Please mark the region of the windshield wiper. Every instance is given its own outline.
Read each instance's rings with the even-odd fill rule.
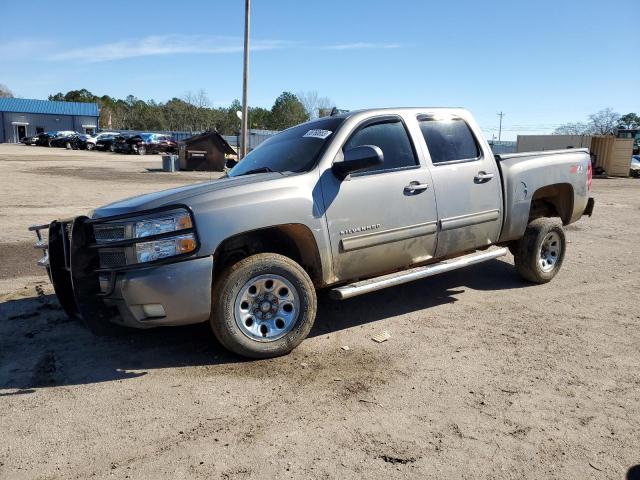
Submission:
[[[238,175],[235,176],[238,176],[247,175],[251,174],[262,173],[269,173],[274,171],[270,168],[265,166],[266,167],[262,167],[249,170]]]

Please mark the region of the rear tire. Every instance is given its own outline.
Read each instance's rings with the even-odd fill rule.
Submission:
[[[294,261],[282,255],[271,253],[263,253],[248,257],[227,268],[214,284],[212,294],[212,312],[210,324],[214,334],[223,346],[234,353],[251,358],[270,358],[287,354],[302,342],[310,332],[316,317],[317,303],[315,288],[306,271]]]
[[[553,279],[562,266],[566,248],[566,240],[562,225],[558,220],[547,218],[538,218],[529,223],[524,234],[515,247],[514,259],[516,270],[526,280],[539,284],[546,283]]]

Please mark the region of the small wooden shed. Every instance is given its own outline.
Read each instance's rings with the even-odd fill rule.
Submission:
[[[589,148],[592,156],[595,161],[595,167],[600,167],[606,171],[607,175],[627,177],[629,174],[634,138],[617,138],[611,135],[518,135],[517,146],[517,152],[538,151],[571,148]]]
[[[633,138],[618,138],[611,136],[593,136],[591,144],[591,152],[595,157],[595,166],[604,168],[608,175],[625,177],[629,176],[634,140]]]
[[[222,136],[217,131],[211,130],[194,136],[184,140],[179,144],[180,168],[182,170],[219,171],[223,171],[226,164],[226,155],[236,155],[236,152]]]

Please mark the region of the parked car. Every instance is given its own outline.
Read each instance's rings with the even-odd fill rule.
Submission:
[[[48,146],[53,147],[61,148],[80,149],[83,141],[80,134],[76,132],[70,132],[67,131],[63,132],[58,132],[56,136],[50,139]]]
[[[20,143],[27,145],[35,145],[38,139],[38,135],[33,135],[35,136],[26,136],[21,139],[20,138]]]
[[[85,134],[77,134],[72,145],[72,149],[93,150],[95,147],[95,137]]]
[[[149,133],[142,133],[129,138],[127,141],[130,147],[130,152],[140,155],[159,153],[173,153],[177,151],[177,143],[173,138],[168,135]]]
[[[96,138],[95,149],[103,151],[110,150],[113,143],[116,137],[120,136],[120,133],[114,132],[106,132],[104,133],[100,133]]]
[[[317,312],[316,288],[328,288],[335,299],[345,299],[504,256],[511,249],[518,274],[531,283],[551,282],[562,266],[567,245],[563,227],[593,212],[591,164],[587,148],[499,155],[494,156],[476,121],[463,109],[401,108],[358,111],[322,118],[288,129],[266,140],[229,171],[227,178],[139,196],[101,207],[84,216],[31,227],[39,235],[48,228],[48,241],[35,245],[46,250],[40,264],[46,266],[61,305],[71,317],[81,319],[94,332],[107,335],[122,326],[140,328],[208,322],[222,345],[241,355],[260,359],[289,353],[310,333]]]
[[[102,132],[95,136],[90,136],[87,140],[87,149],[90,150],[94,149],[101,150],[108,150],[115,136],[119,135],[119,132]]]
[[[640,155],[634,155],[631,160],[630,169],[630,175],[631,177],[640,178]]]
[[[50,132],[44,132],[37,135],[36,136],[37,138],[35,142],[35,145],[40,146],[51,146],[51,144],[52,140],[56,138],[58,136],[58,132],[52,131],[48,131]]]
[[[113,138],[109,147],[109,151],[116,153],[129,153],[133,150],[129,141],[129,140],[136,135],[131,134],[121,133]]]

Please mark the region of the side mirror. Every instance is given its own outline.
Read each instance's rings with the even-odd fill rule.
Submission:
[[[364,145],[350,149],[345,152],[343,161],[335,162],[332,166],[332,171],[338,178],[342,180],[352,173],[365,170],[383,164],[384,158],[382,150],[378,147],[374,145]]]

